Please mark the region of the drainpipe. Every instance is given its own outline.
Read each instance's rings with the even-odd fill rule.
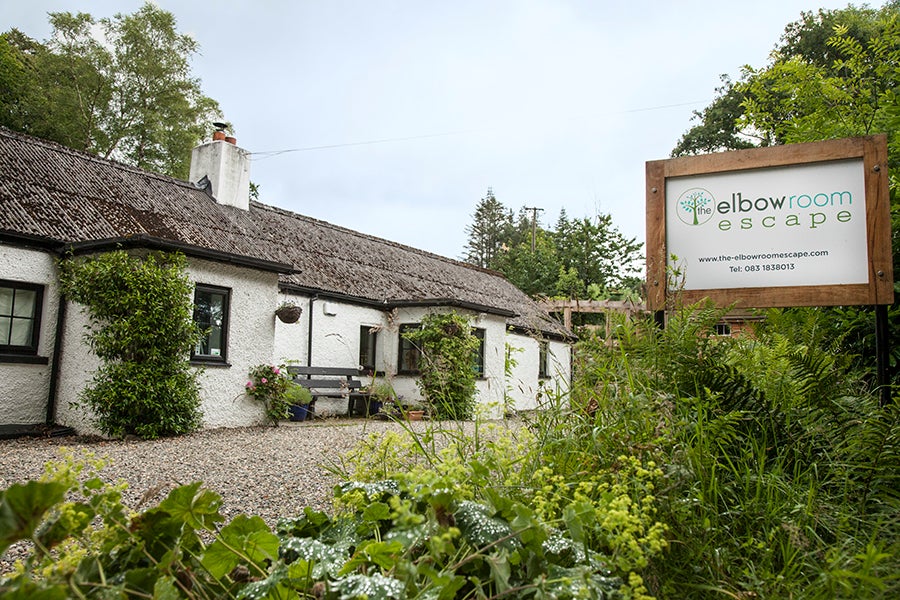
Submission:
[[[56,418],[56,405],[59,377],[64,326],[67,302],[61,293],[59,296],[53,356],[51,367],[46,415],[46,425],[53,425]]]
[[[308,318],[308,337],[307,360],[307,366],[312,367],[313,334],[313,305],[318,296],[314,295],[309,297]]]

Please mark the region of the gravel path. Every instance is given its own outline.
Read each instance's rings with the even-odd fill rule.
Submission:
[[[129,485],[122,501],[134,510],[159,502],[173,487],[199,480],[223,497],[222,513],[228,523],[238,513],[259,515],[272,526],[281,517],[297,516],[306,505],[330,513],[333,488],[338,480],[323,467],[370,434],[404,430],[398,423],[360,419],[330,419],[308,423],[287,423],[277,427],[260,427],[207,430],[186,436],[152,441],[131,440],[121,441],[74,437],[0,440],[0,490],[14,483],[41,476],[46,462],[59,459],[62,448],[89,452],[110,462],[101,473],[104,480],[111,482],[126,480]],[[22,550],[12,547],[0,561],[1,574]],[[139,506],[142,498],[147,502],[143,507]],[[418,422],[417,428],[426,426]]]

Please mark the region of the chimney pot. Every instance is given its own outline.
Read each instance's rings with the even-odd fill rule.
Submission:
[[[236,145],[236,138],[232,136],[227,136],[223,139],[228,143],[229,143],[233,145]]]
[[[224,131],[218,130],[213,133],[213,141],[226,140],[226,135]]]

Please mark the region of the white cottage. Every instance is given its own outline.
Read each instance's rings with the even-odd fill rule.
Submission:
[[[466,315],[483,342],[478,358],[478,401],[497,417],[505,404],[519,411],[538,408],[544,390],[566,390],[570,379],[571,334],[500,274],[256,202],[249,199],[249,154],[229,141],[211,141],[193,150],[190,182],[175,180],[0,128],[0,430],[58,424],[91,433],[90,417],[72,404],[99,363],[82,341],[86,320],[81,307],[60,298],[55,260],[64,253],[89,254],[120,248],[179,251],[188,257],[190,277],[196,282],[194,305],[221,309],[221,322],[202,324],[211,331],[190,359],[203,370],[202,406],[205,427],[242,426],[262,422],[262,408],[242,394],[250,366],[292,361],[309,366],[357,367],[388,379],[410,404],[420,400],[416,385],[415,350],[406,346],[400,334],[431,311],[454,311]],[[300,320],[289,325],[275,318],[275,307],[288,299],[304,309]],[[347,409],[340,402],[330,408],[335,412]],[[329,406],[319,406],[319,414],[328,413]],[[516,364],[508,370],[507,356]]]

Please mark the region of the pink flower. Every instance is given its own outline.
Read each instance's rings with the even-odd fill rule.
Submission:
[[[278,367],[274,367],[273,370],[274,374],[278,375],[279,373],[280,375],[280,369]]]
[[[261,382],[262,384],[266,384],[267,382],[267,378],[263,377],[262,379],[261,377]]]
[[[254,385],[252,381],[247,381],[247,382],[245,385],[246,388],[251,389],[255,386]]]

